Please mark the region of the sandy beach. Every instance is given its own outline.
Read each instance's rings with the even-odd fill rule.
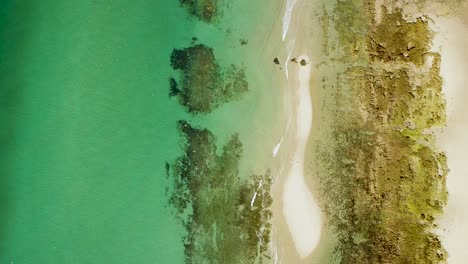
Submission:
[[[273,251],[275,263],[310,263],[312,255],[320,242],[322,234],[322,214],[313,193],[310,178],[314,176],[306,173],[306,151],[313,124],[313,108],[311,94],[311,77],[315,69],[314,60],[310,51],[312,45],[307,34],[303,34],[303,23],[307,20],[306,16],[310,10],[308,5],[303,1],[296,1],[285,1],[283,21],[277,25],[282,28],[282,36],[278,36],[279,41],[283,40],[281,54],[282,58],[281,62],[284,67],[284,76],[288,83],[284,88],[285,105],[283,106],[287,115],[288,123],[285,128],[285,132],[278,144],[273,147],[272,153],[280,164],[273,194],[274,199],[273,212],[273,241],[276,241]],[[299,64],[303,59],[307,65]]]
[[[320,239],[321,231],[318,227],[322,226],[320,209],[314,199],[310,190],[305,181],[306,176],[304,167],[306,147],[312,125],[312,105],[310,97],[310,81],[311,67],[309,63],[308,65],[299,67],[298,71],[299,87],[288,87],[294,91],[296,89],[294,96],[297,101],[297,105],[295,113],[296,125],[296,144],[292,160],[292,164],[287,172],[286,180],[283,191],[283,214],[294,242],[297,252],[301,258],[305,258],[310,255],[317,245]],[[298,60],[311,61],[307,56],[299,56]]]
[[[465,101],[468,95],[466,88],[468,65],[468,53],[466,49],[468,42],[468,22],[462,19],[468,10],[466,6],[457,17],[439,18],[435,22],[438,28],[438,37],[434,45],[437,49],[439,45],[442,56],[441,74],[444,79],[443,91],[447,102],[447,125],[440,137],[439,147],[447,153],[449,172],[447,180],[447,188],[450,196],[443,216],[439,220],[439,228],[438,232],[441,236],[443,244],[448,252],[448,264],[464,264],[468,258],[468,252],[466,248],[466,239],[468,235],[468,228],[466,224],[468,220],[468,194],[465,189],[468,184],[466,161],[468,146],[468,139],[465,134],[468,129],[468,106]]]

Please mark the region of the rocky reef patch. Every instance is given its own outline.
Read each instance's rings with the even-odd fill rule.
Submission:
[[[260,263],[269,258],[268,248],[270,237],[270,224],[271,212],[269,208],[272,202],[270,191],[272,180],[269,171],[263,174],[246,177],[241,177],[239,170],[239,163],[242,156],[242,144],[237,135],[232,135],[219,154],[215,141],[215,137],[209,130],[194,127],[185,121],[179,121],[178,129],[183,139],[183,154],[173,162],[166,164],[167,175],[172,183],[168,191],[169,202],[177,218],[185,228],[184,244],[187,263]]]
[[[171,65],[173,69],[179,71],[180,77],[178,82],[173,78],[170,79],[170,95],[177,97],[180,103],[191,113],[208,113],[227,102],[240,99],[242,95],[248,91],[248,84],[245,73],[245,69],[232,64],[224,68],[220,67],[214,54],[213,49],[202,44],[196,45],[182,49],[174,49],[171,56]]]
[[[192,15],[204,22],[209,23],[213,22],[220,14],[219,5],[219,0],[179,0],[180,4],[186,8],[189,12]]]

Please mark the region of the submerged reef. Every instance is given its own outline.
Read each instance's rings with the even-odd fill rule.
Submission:
[[[248,91],[248,83],[246,79],[244,68],[233,65],[223,68],[219,66],[212,49],[202,44],[198,44],[191,47],[183,49],[174,49],[171,56],[171,65],[174,70],[180,71],[181,77],[178,85],[175,79],[171,78],[170,83],[170,95],[178,97],[180,103],[191,113],[207,113],[218,107],[222,104],[230,101],[239,99],[244,93]]]
[[[446,179],[448,170],[446,156],[435,147],[436,136],[431,130],[445,125],[445,102],[442,92],[442,80],[440,76],[440,54],[429,51],[433,35],[426,17],[419,17],[411,21],[404,20],[401,9],[388,10],[382,7],[380,22],[375,19],[375,1],[368,0],[342,1],[338,0],[332,8],[325,10],[321,22],[323,41],[324,64],[320,70],[323,74],[320,90],[322,97],[319,122],[321,127],[313,141],[314,157],[313,161],[321,197],[321,204],[330,228],[335,231],[337,238],[329,263],[363,264],[384,263],[445,263],[447,255],[438,237],[434,232],[436,217],[441,214],[447,200]]]
[[[179,0],[180,4],[188,9],[188,10],[190,14],[207,23],[213,22],[219,14],[219,0]]]
[[[239,176],[239,164],[242,154],[242,144],[237,135],[233,135],[223,147],[221,153],[217,155],[217,148],[214,135],[208,130],[194,127],[185,121],[179,121],[178,130],[184,139],[183,154],[173,164],[166,163],[167,174],[173,185],[168,190],[168,195],[171,206],[175,209],[175,214],[185,228],[186,234],[184,239],[186,262],[195,264],[202,263],[260,263],[269,258],[268,249],[270,234],[270,224],[271,212],[269,208],[272,202],[270,191],[272,180],[269,172],[261,175],[252,175],[247,178]]]

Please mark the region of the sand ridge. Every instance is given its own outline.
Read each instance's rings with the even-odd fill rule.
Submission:
[[[284,53],[284,74],[285,78],[284,93],[286,100],[284,107],[289,121],[281,138],[276,146],[272,147],[275,158],[281,164],[276,181],[273,195],[274,199],[273,212],[274,221],[273,226],[273,249],[274,263],[309,263],[314,251],[319,244],[322,236],[322,214],[313,194],[309,178],[311,177],[305,167],[307,160],[306,152],[312,126],[313,108],[311,94],[311,77],[315,69],[310,52],[310,43],[306,34],[302,34],[304,18],[310,11],[309,6],[305,6],[305,1],[297,0],[292,11],[285,2],[285,13],[290,12],[290,16],[285,15],[289,20],[287,33],[283,42],[282,52]],[[302,60],[307,64],[301,65]]]

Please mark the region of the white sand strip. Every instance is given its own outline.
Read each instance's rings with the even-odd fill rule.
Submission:
[[[312,126],[312,103],[310,95],[309,85],[311,70],[310,63],[306,66],[299,66],[299,88],[296,93],[296,98],[298,103],[296,109],[296,145],[292,161],[293,163],[289,171],[284,188],[283,197],[283,213],[298,253],[301,258],[305,258],[311,254],[320,241],[322,224],[321,221],[321,212],[311,193],[306,184],[304,177],[304,165],[305,149]],[[300,60],[303,59],[310,61],[306,56],[301,56]]]
[[[449,194],[449,200],[445,210],[445,214],[439,222],[441,228],[439,232],[444,246],[448,252],[448,264],[467,264],[468,256],[467,244],[468,232],[468,168],[467,164],[468,150],[468,139],[467,135],[468,127],[468,103],[468,92],[466,88],[468,67],[468,52],[466,48],[468,44],[468,24],[464,24],[462,20],[457,18],[440,18],[435,21],[441,31],[438,35],[434,45],[441,46],[442,63],[441,68],[441,74],[444,79],[443,91],[447,101],[447,125],[445,133],[441,137],[440,147],[447,153],[449,172],[447,180],[447,186]]]

